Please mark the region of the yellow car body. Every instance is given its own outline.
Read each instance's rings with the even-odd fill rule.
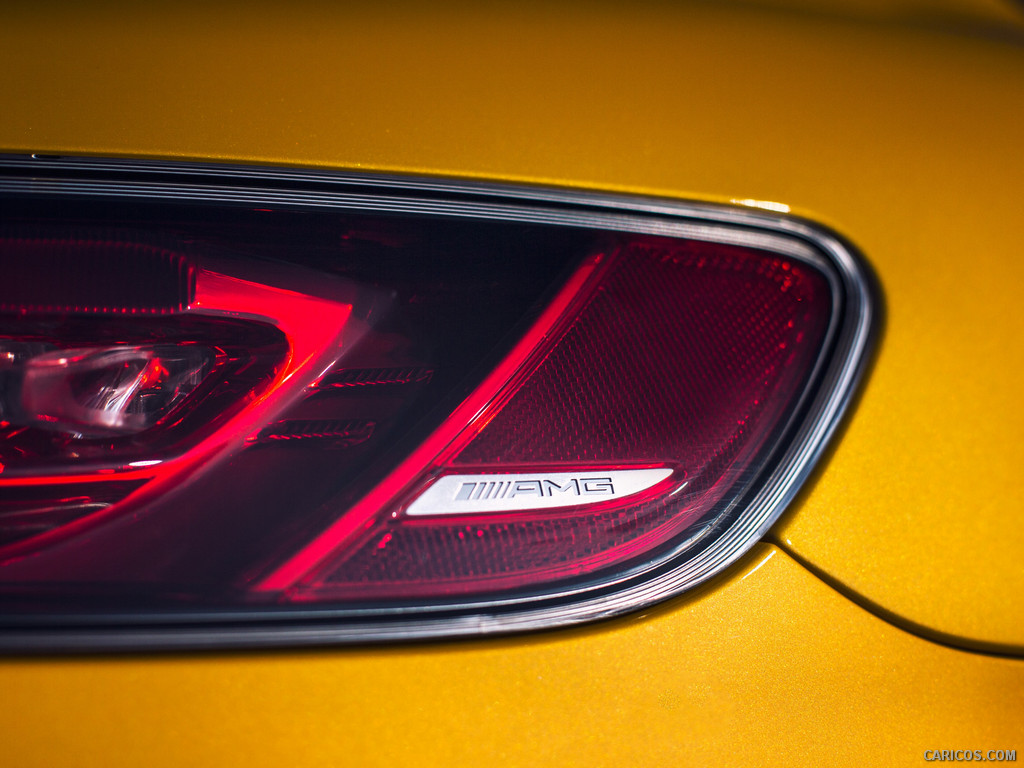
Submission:
[[[875,358],[843,426],[812,480],[763,542],[712,582],[642,613],[576,628],[491,639],[296,651],[0,659],[0,739],[5,765],[504,765],[911,765],[962,752],[1024,756],[1024,412],[1024,325],[1018,299],[1024,282],[1024,217],[1019,212],[1024,169],[1024,6],[996,0],[792,2],[448,5],[301,4],[28,5],[0,10],[0,152],[172,159],[433,175],[707,201],[786,211],[829,226],[856,243],[876,272],[886,311]]]

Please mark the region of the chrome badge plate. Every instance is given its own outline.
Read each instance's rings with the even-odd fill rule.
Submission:
[[[535,510],[584,505],[629,497],[651,488],[670,476],[674,469],[662,467],[656,468],[605,470],[588,470],[572,472],[549,472],[469,474],[445,475],[430,486],[404,510],[407,516],[426,516]]]

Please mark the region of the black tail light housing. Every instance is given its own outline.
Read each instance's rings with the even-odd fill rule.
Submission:
[[[36,650],[326,643],[464,635],[565,625],[635,610],[699,584],[732,563],[767,529],[806,478],[849,401],[871,339],[873,310],[866,267],[838,237],[802,221],[758,210],[542,189],[285,170],[65,159],[6,158],[0,166],[0,270],[0,647]]]

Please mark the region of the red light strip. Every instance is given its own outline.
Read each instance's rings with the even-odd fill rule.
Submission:
[[[429,467],[438,466],[441,460],[464,442],[457,439],[464,435],[466,441],[483,428],[496,412],[502,401],[501,395],[512,388],[513,382],[530,372],[525,368],[533,353],[559,329],[559,321],[568,314],[580,297],[589,294],[583,288],[599,278],[602,270],[597,269],[609,261],[605,254],[597,254],[587,259],[574,274],[522,339],[481,385],[464,400],[435,432],[378,485],[318,536],[254,587],[255,591],[268,592],[286,590],[302,579],[352,536],[364,530],[375,522],[376,515],[393,504],[394,500]]]

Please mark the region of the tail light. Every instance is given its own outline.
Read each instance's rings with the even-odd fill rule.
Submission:
[[[0,601],[9,648],[119,647],[340,641],[454,635],[568,624],[642,607],[702,582],[742,555],[792,498],[840,416],[859,372],[871,329],[870,295],[862,265],[839,241],[816,227],[774,215],[691,204],[407,180],[263,170],[9,158],[0,177],[5,209],[0,243],[0,487]]]

